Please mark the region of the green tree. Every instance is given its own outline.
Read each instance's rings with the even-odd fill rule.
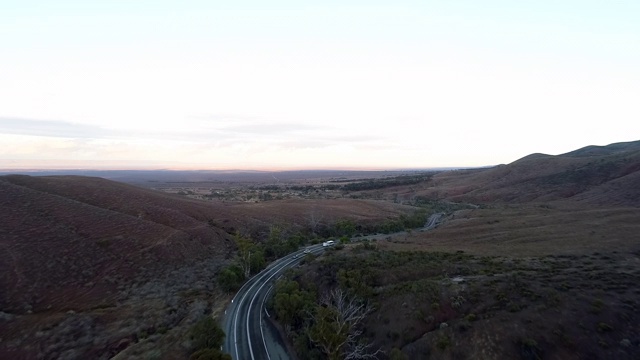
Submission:
[[[235,264],[223,269],[219,274],[217,278],[220,285],[222,289],[229,292],[237,290],[241,285],[244,279],[244,275],[243,271],[239,266]]]
[[[251,275],[251,259],[252,253],[255,253],[256,244],[248,237],[242,236],[238,231],[234,236],[234,241],[238,249],[238,257],[239,263],[243,271],[244,277],[247,278]]]
[[[389,355],[390,360],[407,360],[407,356],[399,349],[394,347],[391,351]]]
[[[203,349],[195,352],[190,356],[189,360],[232,360],[232,357],[228,354],[223,354],[220,350],[216,349]]]
[[[371,285],[373,282],[373,277],[370,272],[359,269],[339,269],[337,273],[337,280],[340,288],[345,289],[351,294],[367,300],[373,296],[373,289]]]
[[[250,258],[250,268],[251,274],[253,274],[257,273],[263,269],[264,269],[266,265],[266,261],[264,256],[264,252],[261,247],[257,246],[255,246]]]
[[[299,247],[305,244],[306,240],[306,239],[302,234],[298,233],[287,238],[287,245],[289,249],[289,252],[294,251]]]
[[[349,334],[350,326],[347,324],[342,324],[338,321],[340,316],[337,310],[333,307],[317,306],[314,318],[314,324],[309,330],[309,337],[327,356],[331,360],[338,360],[342,358],[340,349],[346,342]]]
[[[356,225],[350,220],[340,220],[336,222],[335,227],[337,234],[337,235],[342,236],[340,235],[345,235],[350,237],[354,235],[356,231]]]
[[[211,316],[206,316],[196,323],[192,328],[190,332],[190,336],[192,341],[192,346],[195,351],[206,349],[218,349],[223,343],[225,336],[224,332]]]
[[[270,258],[278,258],[288,253],[286,244],[284,238],[283,230],[280,226],[276,225],[271,225],[269,229],[269,234],[267,239],[265,243],[265,255]]]
[[[308,312],[315,306],[313,294],[308,291],[300,289],[299,285],[296,281],[290,280],[281,280],[276,285],[276,289],[273,300],[273,307],[278,319],[285,327],[289,331],[293,326],[297,327],[301,326]]]

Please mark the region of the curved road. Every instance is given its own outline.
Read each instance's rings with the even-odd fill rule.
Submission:
[[[275,261],[264,270],[247,281],[238,292],[226,310],[222,325],[226,335],[222,351],[231,354],[233,359],[261,359],[289,359],[286,349],[282,348],[283,341],[279,338],[279,334],[266,319],[269,315],[264,304],[275,282],[286,270],[295,266],[305,257],[302,249]],[[318,254],[324,251],[322,244],[308,246],[312,254]]]
[[[444,213],[435,213],[430,216],[427,221],[425,225],[420,231],[430,230],[435,228],[439,223],[444,215]]]
[[[286,350],[282,346],[285,342],[281,339],[279,334],[266,318],[270,316],[266,309],[265,304],[276,280],[288,269],[297,265],[304,257],[304,250],[299,250],[275,261],[262,271],[247,281],[241,288],[232,300],[227,309],[223,321],[223,329],[226,335],[222,350],[231,355],[233,359],[238,360],[250,359],[269,360],[290,360]],[[421,231],[433,229],[440,221],[444,214],[438,213],[430,216],[425,225]],[[321,243],[307,247],[314,254],[320,254],[325,250]]]

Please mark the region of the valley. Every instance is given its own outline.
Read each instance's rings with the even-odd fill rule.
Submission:
[[[180,173],[111,173],[106,173],[9,175],[0,176],[0,340],[0,357],[16,359],[50,358],[143,359],[188,358],[199,351],[192,329],[205,318],[221,319],[244,276],[293,251],[331,239],[338,245],[316,255],[310,254],[276,283],[272,298],[266,304],[292,358],[309,359],[344,358],[351,354],[375,354],[378,359],[471,359],[476,357],[526,359],[635,359],[639,353],[640,259],[640,141],[585,148],[557,156],[534,154],[504,165],[479,169],[386,172]],[[366,305],[360,319],[332,338],[323,333],[335,325],[333,309],[339,309],[337,291],[347,300]],[[424,229],[433,214],[442,214],[435,226]]]

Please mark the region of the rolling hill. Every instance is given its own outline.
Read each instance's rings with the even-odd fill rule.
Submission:
[[[426,231],[409,231],[381,236],[368,242],[359,242],[311,261],[284,281],[297,282],[287,287],[322,294],[338,288],[375,307],[360,330],[365,334],[358,340],[374,350],[380,348],[395,359],[637,359],[640,352],[639,303],[640,261],[640,141],[599,147],[590,146],[560,155],[532,154],[508,164],[489,168],[442,172],[419,184],[386,189],[386,199],[415,200],[418,205],[436,208],[444,214],[442,222],[434,229]],[[301,358],[314,356],[319,347],[305,345],[305,340],[318,341],[297,327],[289,335]]]
[[[147,191],[101,179],[72,178],[34,178],[22,176],[9,176],[0,181],[2,197],[0,216],[2,224],[1,245],[9,256],[3,259],[1,285],[3,289],[0,302],[3,311],[14,313],[37,312],[49,309],[87,309],[115,295],[117,283],[130,281],[142,272],[153,272],[159,267],[217,256],[221,262],[231,250],[228,233],[208,225],[206,216],[216,214],[215,209],[180,208],[181,201]]]
[[[633,142],[617,143],[606,146],[589,146],[561,155],[532,154],[508,164],[480,170],[465,170],[441,173],[435,176],[435,186],[422,193],[456,201],[483,202],[544,202],[569,199],[592,205],[640,206],[640,165],[640,141]]]
[[[179,343],[187,326],[206,309],[220,307],[227,295],[218,288],[214,275],[236,254],[232,235],[237,231],[252,235],[257,241],[266,234],[271,224],[286,226],[290,231],[305,230],[312,212],[326,223],[345,218],[361,221],[373,221],[408,213],[412,207],[378,201],[343,199],[330,202],[290,200],[257,203],[239,203],[195,200],[95,177],[75,176],[39,176],[10,175],[0,177],[0,318],[0,358],[58,358],[72,350],[93,358],[108,358],[139,341],[140,334],[157,333],[159,328],[176,338],[165,342],[165,346],[174,346],[172,351],[180,353]],[[31,339],[36,332],[40,334],[37,340]]]
[[[377,223],[414,212],[421,198],[441,205],[450,202],[472,203],[448,212],[439,228],[426,232],[415,231],[382,236],[374,248],[363,248],[363,260],[389,250],[388,260],[418,251],[428,258],[433,251],[459,252],[412,266],[390,267],[379,274],[391,289],[395,279],[411,275],[402,291],[377,300],[384,305],[379,315],[390,324],[371,319],[369,328],[380,330],[371,336],[381,344],[400,348],[408,355],[441,346],[441,333],[467,352],[485,348],[503,356],[519,355],[518,347],[534,339],[540,344],[528,349],[539,355],[542,350],[562,355],[571,354],[571,347],[545,335],[556,330],[534,318],[539,310],[554,318],[553,326],[570,328],[562,334],[591,351],[612,355],[613,347],[596,349],[593,332],[609,345],[617,335],[634,343],[637,324],[629,306],[636,306],[634,286],[637,276],[640,188],[640,141],[599,146],[589,146],[561,155],[532,154],[511,163],[490,168],[441,172],[416,184],[345,192],[342,198],[296,198],[255,202],[246,201],[198,200],[95,177],[0,175],[0,358],[22,359],[43,358],[107,358],[184,357],[188,346],[188,328],[205,313],[220,311],[232,295],[222,292],[214,277],[236,255],[232,234],[239,232],[264,240],[273,224],[293,232],[308,229],[314,221],[328,226],[346,218],[359,223]],[[448,296],[428,303],[409,294],[428,276],[439,282],[442,271],[468,271],[481,294],[462,308],[479,317],[475,328],[463,320],[463,310],[452,311]],[[530,280],[547,303],[517,287],[524,295],[496,303],[492,292],[497,280],[512,279],[514,274]],[[400,306],[406,319],[421,311],[481,338],[457,337],[453,329],[437,332],[439,324],[426,315],[419,322],[393,317]],[[558,308],[587,314],[591,328],[582,335],[571,327],[572,315],[549,315]],[[525,327],[512,330],[504,326],[516,319],[533,322],[541,331]],[[502,344],[484,342],[482,326],[500,335]],[[565,285],[555,290],[547,288],[548,276]],[[606,305],[600,314],[591,312],[593,303]],[[615,312],[627,314],[629,319],[615,318]],[[324,274],[331,284],[335,270]],[[601,289],[613,286],[613,292],[602,293]],[[454,357],[455,350],[439,354]],[[354,250],[347,246],[346,259]],[[617,329],[610,331],[602,322]],[[598,281],[584,280],[589,275]],[[562,307],[552,302],[561,299]]]

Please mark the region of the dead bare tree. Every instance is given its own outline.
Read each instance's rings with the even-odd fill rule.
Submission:
[[[320,305],[313,317],[314,325],[309,332],[309,338],[331,359],[344,359],[348,360],[377,359],[379,354],[384,353],[381,349],[371,352],[372,344],[366,344],[359,341],[359,337],[362,333],[361,323],[373,309],[370,305],[353,297],[349,297],[342,289],[335,289],[321,296]]]
[[[313,209],[309,214],[309,225],[312,232],[315,236],[318,227],[322,220],[322,216],[321,215],[317,213],[316,209]]]

